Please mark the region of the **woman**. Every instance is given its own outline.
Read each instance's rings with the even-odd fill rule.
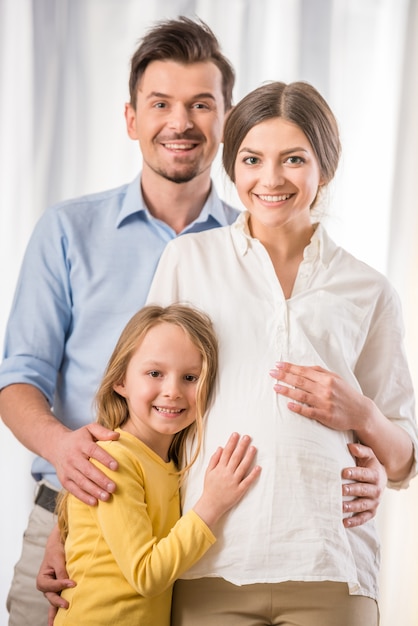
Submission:
[[[378,596],[379,544],[373,520],[361,526],[350,525],[351,497],[361,494],[354,485],[342,485],[341,472],[365,451],[359,444],[369,445],[386,468],[391,485],[402,488],[416,471],[417,436],[412,385],[402,345],[402,323],[398,298],[384,277],[334,244],[313,214],[319,198],[335,173],[341,151],[337,123],[327,103],[311,85],[299,82],[288,85],[278,82],[264,85],[246,96],[231,112],[225,125],[223,163],[246,209],[232,227],[180,238],[166,246],[147,302],[189,302],[207,312],[214,322],[220,345],[220,382],[205,430],[205,445],[183,488],[184,512],[188,509],[201,488],[208,451],[233,428],[251,429],[263,473],[257,486],[217,529],[220,540],[176,585],[172,621],[173,626],[297,624],[303,626],[373,626],[378,624]],[[341,514],[341,490],[346,494],[344,523]]]

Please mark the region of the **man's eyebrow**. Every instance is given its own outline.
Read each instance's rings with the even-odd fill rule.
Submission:
[[[175,97],[168,94],[161,92],[156,91],[152,91],[145,97],[148,99],[155,98],[168,99],[172,99]],[[211,99],[215,102],[215,96],[210,92],[204,92],[193,95],[189,100]]]

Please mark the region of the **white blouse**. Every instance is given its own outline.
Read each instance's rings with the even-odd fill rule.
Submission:
[[[319,224],[304,254],[291,297],[286,301],[267,251],[260,242],[250,236],[247,226],[248,213],[244,212],[232,226],[180,237],[168,244],[161,258],[148,298],[148,303],[167,304],[178,301],[194,305],[209,314],[213,320],[220,344],[220,365],[215,398],[206,420],[204,447],[183,488],[183,511],[190,509],[201,495],[205,470],[210,457],[219,445],[224,445],[232,431],[251,435],[258,450],[257,463],[262,466],[261,476],[241,502],[223,519],[215,531],[218,541],[183,578],[221,577],[237,585],[265,582],[330,580],[347,582],[350,592],[376,598],[380,551],[374,520],[358,528],[345,529],[342,522],[341,469],[355,465],[346,444],[353,440],[353,432],[336,431],[289,411],[286,398],[275,393],[269,371],[279,359],[298,364],[322,366],[342,376],[355,388],[374,400],[384,415],[404,428],[414,441],[416,460],[418,445],[412,384],[403,347],[403,328],[398,297],[386,278],[336,245]],[[391,486],[398,488],[407,486],[407,481]],[[415,465],[409,478],[418,471]]]

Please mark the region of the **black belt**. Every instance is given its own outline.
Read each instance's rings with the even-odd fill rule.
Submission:
[[[58,491],[54,490],[50,488],[44,484],[42,484],[39,489],[35,499],[35,503],[53,514],[55,512],[56,502]]]

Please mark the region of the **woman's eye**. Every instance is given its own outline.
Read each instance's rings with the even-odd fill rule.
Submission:
[[[305,162],[303,158],[298,156],[290,156],[292,157],[288,157],[287,162],[291,164],[300,164]]]
[[[258,163],[259,161],[260,160],[256,157],[252,156],[251,157],[247,157],[244,161],[244,163],[246,163],[250,165],[254,165]]]

